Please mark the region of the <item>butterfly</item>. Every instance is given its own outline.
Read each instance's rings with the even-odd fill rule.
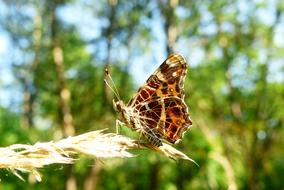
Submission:
[[[120,120],[116,121],[121,125],[123,124],[135,131],[141,133],[150,144],[154,146],[162,146],[162,141],[167,141],[171,143],[177,143],[182,139],[183,135],[192,124],[188,111],[188,108],[184,100],[185,93],[184,92],[184,82],[187,71],[187,64],[185,59],[182,55],[176,54],[171,54],[138,90],[131,100],[126,105],[122,100],[114,101],[114,107],[120,116]]]

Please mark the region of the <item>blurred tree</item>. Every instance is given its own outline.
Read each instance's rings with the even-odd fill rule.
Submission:
[[[152,1],[145,0],[131,1],[124,0],[92,1],[5,1],[0,16],[1,25],[9,35],[13,47],[11,59],[4,60],[12,66],[16,83],[7,89],[17,91],[22,97],[19,102],[22,112],[14,103],[9,107],[0,107],[0,131],[2,135],[2,146],[18,142],[57,139],[62,137],[62,129],[72,128],[69,132],[65,131],[64,135],[83,132],[93,129],[110,127],[114,131],[115,115],[111,106],[112,92],[103,84],[104,68],[108,68],[111,72],[122,97],[128,100],[132,95],[135,84],[131,76],[143,71],[136,69],[142,62],[144,67],[150,66],[145,61],[165,53],[180,52],[188,59],[189,65],[188,76],[185,83],[186,101],[189,106],[193,122],[193,126],[178,146],[183,151],[194,158],[199,164],[199,168],[184,162],[172,162],[165,158],[147,151],[140,153],[136,158],[124,161],[119,159],[107,160],[102,164],[96,160],[82,159],[74,166],[72,175],[77,178],[77,184],[72,186],[81,189],[283,189],[283,127],[284,101],[283,72],[283,37],[279,37],[282,30],[284,4],[280,1],[205,1],[162,0]],[[71,173],[66,166],[59,169],[55,166],[43,169],[44,181],[36,185],[29,177],[30,184],[25,189],[64,189]],[[90,19],[98,34],[91,39],[87,39],[88,32],[83,32],[81,23],[70,24],[76,15],[81,15],[80,23]],[[23,187],[22,183],[15,183],[17,179],[3,174],[1,187],[13,189]],[[136,135],[127,129],[122,133]],[[71,8],[72,14],[65,18]]]
[[[70,100],[71,94],[70,90],[67,85],[67,80],[65,76],[66,71],[65,68],[63,47],[62,47],[59,33],[60,31],[59,24],[57,16],[57,11],[58,7],[62,5],[68,1],[64,1],[58,0],[60,1],[46,1],[46,4],[50,13],[50,32],[51,50],[53,59],[56,69],[56,73],[58,81],[57,88],[57,92],[59,100],[57,107],[59,112],[59,116],[60,122],[64,135],[65,136],[71,136],[75,135],[75,129],[73,123],[73,117],[71,111]],[[71,165],[67,168],[66,175],[67,175],[66,188],[68,190],[77,190],[76,179],[73,173],[73,166]]]
[[[16,51],[14,51],[14,60],[11,60],[12,65],[13,63],[15,75],[22,87],[23,94],[22,101],[22,120],[21,125],[24,129],[28,129],[34,126],[34,105],[36,98],[37,94],[35,86],[34,70],[35,70],[38,64],[39,60],[38,56],[39,56],[41,48],[41,18],[40,14],[41,14],[39,7],[40,7],[40,3],[35,3],[34,6],[38,11],[33,17],[22,12],[21,13],[21,9],[17,9],[16,6],[23,6],[25,3],[25,1],[21,2],[17,2],[15,5],[13,2],[7,2],[8,9],[10,10],[8,14],[1,20],[2,25],[9,33],[11,38],[11,42]],[[16,23],[24,23],[31,27],[21,27]],[[23,56],[23,60],[18,60],[15,56]]]
[[[51,28],[51,48],[54,64],[55,62],[56,67],[58,82],[58,91],[59,103],[58,107],[60,115],[61,123],[64,133],[65,136],[72,136],[75,134],[75,130],[73,124],[73,117],[70,110],[70,100],[71,94],[66,81],[64,63],[64,55],[62,47],[60,38],[58,33],[60,32],[58,20],[56,13],[57,8],[66,2],[60,1],[54,1],[52,2],[47,2],[47,6],[50,8],[51,22],[50,20]]]

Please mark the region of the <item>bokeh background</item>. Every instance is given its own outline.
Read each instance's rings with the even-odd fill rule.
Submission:
[[[137,157],[129,159],[96,160],[89,158],[82,158],[73,166],[51,165],[40,170],[44,180],[38,184],[32,176],[24,173],[25,183],[7,170],[0,170],[0,189],[66,189],[70,190],[83,189],[166,189],[170,190],[183,189],[284,189],[284,140],[283,136],[284,124],[284,1],[278,0],[221,0],[217,1],[205,0],[131,0],[0,0],[0,146],[6,146],[16,143],[31,143],[60,139],[64,137],[102,128],[107,128],[114,133],[116,116],[112,107],[113,93],[103,83],[105,67],[110,70],[122,98],[126,102],[171,52],[182,53],[186,58],[190,67],[185,83],[186,99],[194,125],[186,134],[182,142],[176,147],[194,159],[201,167],[186,161],[173,161],[159,154],[149,151],[136,152]],[[122,129],[124,135],[136,135],[128,129]]]

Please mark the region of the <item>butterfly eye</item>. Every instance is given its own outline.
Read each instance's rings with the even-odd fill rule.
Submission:
[[[120,101],[114,101],[113,99],[113,106],[116,111],[120,112],[122,109],[122,105]]]

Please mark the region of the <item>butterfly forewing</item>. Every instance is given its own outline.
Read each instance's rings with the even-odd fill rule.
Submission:
[[[172,143],[178,142],[182,137],[183,133],[187,130],[191,123],[186,105],[184,101],[184,81],[187,70],[187,65],[185,60],[181,55],[173,54],[161,64],[159,68],[148,79],[144,85],[140,88],[135,96],[128,103],[127,107],[133,108],[133,117],[140,121],[142,132],[150,141],[153,141],[157,144],[161,145],[161,139],[164,139]]]

